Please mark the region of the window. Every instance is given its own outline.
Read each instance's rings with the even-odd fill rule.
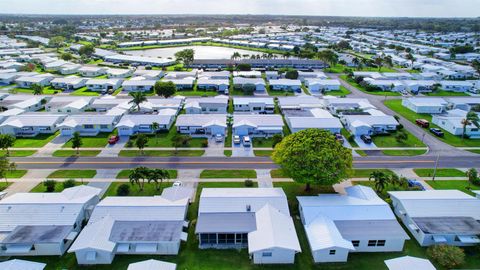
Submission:
[[[387,241],[384,240],[378,240],[377,242],[377,246],[385,246],[385,242]]]
[[[358,247],[360,242],[359,240],[354,240],[353,239],[352,244],[354,247]]]
[[[200,243],[203,244],[217,244],[217,235],[215,234],[201,234],[200,237]]]
[[[94,127],[94,125],[84,125],[84,128],[87,129],[93,129]]]
[[[329,255],[335,255],[336,254],[336,250],[330,250],[329,253]]]
[[[108,125],[100,125],[100,128],[103,129],[107,129],[108,127]]]
[[[248,241],[248,234],[242,233],[244,234],[236,234],[235,237],[235,243],[238,244],[246,244]]]
[[[272,257],[273,253],[272,255],[272,252],[263,252],[262,255],[262,257]]]
[[[376,246],[376,242],[378,241],[375,240],[369,240],[368,242],[368,246],[371,247],[372,246]]]
[[[385,246],[386,240],[370,240],[368,241],[368,245],[369,247],[380,246]]]

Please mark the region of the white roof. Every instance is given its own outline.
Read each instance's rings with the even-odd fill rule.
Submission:
[[[401,257],[384,261],[387,266],[389,270],[407,270],[411,269],[424,270],[437,270],[434,266],[428,259],[424,259],[415,257],[407,256],[403,256],[405,257]]]
[[[344,239],[332,220],[320,214],[313,220],[313,221],[305,225],[305,229],[310,246],[313,251],[325,249],[330,248],[338,247],[350,250],[355,250],[351,242]]]
[[[226,115],[224,114],[182,114],[177,117],[176,126],[200,126],[205,127],[214,125],[227,127],[226,119]]]
[[[173,115],[142,115],[144,114],[139,115],[135,114],[136,115],[124,115],[121,119],[116,126],[117,127],[125,126],[128,127],[132,127],[132,128],[139,125],[150,125],[154,122],[158,123],[160,125],[167,125],[171,122]]]
[[[233,119],[234,117],[233,127],[244,126],[251,126],[259,129],[269,127],[276,127],[281,129],[284,125],[283,119],[282,119],[281,115],[256,115],[250,114],[252,115],[242,114],[234,114]]]
[[[407,98],[408,101],[416,106],[446,106],[448,103],[445,99],[441,98],[430,98],[410,97],[412,98]]]
[[[471,217],[477,220],[480,220],[480,200],[458,190],[428,190],[426,191],[393,191],[389,192],[391,197],[400,201],[408,215],[411,217],[439,217],[443,216],[458,217]]]
[[[291,217],[281,212],[267,203],[267,204],[255,213],[256,223],[256,230],[248,234],[248,247],[249,253],[252,253],[268,249],[277,248],[292,250],[299,252],[301,251],[300,245],[296,233],[294,224]]]
[[[332,85],[336,86],[340,86],[341,84],[339,80],[333,79],[306,79],[307,83],[309,86],[316,85],[327,85],[331,86]]]
[[[270,83],[270,85],[278,85],[295,86],[301,86],[301,84],[302,84],[300,80],[282,79],[273,79],[269,81]]]
[[[381,116],[373,115],[346,115],[342,117],[349,123],[353,126],[361,126],[366,125],[370,126],[379,125],[399,125],[398,121],[392,116],[386,115],[379,115]]]
[[[235,97],[234,96],[233,101],[235,105],[240,104],[242,105],[257,104],[261,103],[267,105],[274,105],[274,101],[273,98],[265,98],[247,97]]]
[[[20,128],[27,126],[53,126],[64,117],[64,115],[46,114],[21,114],[17,115],[9,116],[4,122],[0,124],[0,127],[7,126],[11,126]]]
[[[296,128],[306,128],[304,129],[311,128],[326,129],[337,128],[341,128],[343,127],[339,119],[338,118],[330,117],[325,118],[309,117],[289,117],[287,116],[291,128],[295,129]]]
[[[8,261],[0,262],[0,269],[5,270],[43,270],[46,266],[46,264],[44,263],[33,262],[24,260],[17,259],[13,259]]]
[[[71,115],[66,118],[62,123],[57,126],[62,127],[75,127],[85,125],[112,125],[114,122],[116,117],[112,115],[98,114],[80,114],[78,115]]]
[[[148,260],[129,264],[127,270],[175,270],[176,268],[176,264],[167,262],[160,261],[152,259]]]
[[[88,85],[116,85],[124,80],[118,79],[90,79],[85,83]]]

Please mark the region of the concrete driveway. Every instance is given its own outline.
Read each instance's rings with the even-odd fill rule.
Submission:
[[[378,148],[377,147],[373,142],[369,144],[367,144],[364,142],[363,141],[360,137],[361,136],[355,136],[355,138],[354,139],[358,146],[358,147],[362,148],[366,148],[374,150]]]
[[[124,148],[126,144],[129,140],[129,136],[120,136],[120,140],[115,144],[112,145],[108,144],[105,147],[100,153],[98,156],[99,157],[117,157],[120,151]]]
[[[234,144],[233,141],[233,136],[232,139],[232,157],[254,157],[255,155],[254,156],[253,146],[247,147],[244,146],[243,143],[238,144]],[[243,136],[241,136],[241,142],[243,142]]]
[[[224,155],[224,138],[221,142],[217,142],[215,139],[215,138],[210,137],[208,140],[208,146],[209,147],[205,148],[205,152],[204,156],[223,157]]]

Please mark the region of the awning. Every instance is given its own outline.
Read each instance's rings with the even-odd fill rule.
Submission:
[[[120,243],[122,244],[118,244],[117,247],[117,252],[128,252],[130,248],[130,245],[125,243]]]
[[[136,250],[134,251],[141,253],[152,253],[157,251],[157,244],[137,244],[136,246]]]
[[[23,253],[27,253],[31,250],[32,246],[33,245],[7,245],[7,250],[6,248],[5,253],[10,254]]]
[[[437,243],[447,243],[447,239],[443,236],[438,235],[434,235],[433,238],[434,242]]]
[[[480,239],[477,236],[473,235],[471,236],[457,236],[461,243],[469,244],[473,244],[480,243]]]

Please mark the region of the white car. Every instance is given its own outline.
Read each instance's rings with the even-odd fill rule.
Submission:
[[[176,181],[173,183],[173,187],[176,187],[183,186],[182,182],[180,181]]]
[[[215,141],[218,142],[223,142],[223,136],[220,134],[216,134],[215,137]]]
[[[243,136],[243,145],[246,147],[250,147],[251,145],[251,140],[249,136],[245,136],[244,138]]]
[[[241,142],[240,136],[236,135],[234,135],[233,138],[233,143],[236,144],[240,144]]]

